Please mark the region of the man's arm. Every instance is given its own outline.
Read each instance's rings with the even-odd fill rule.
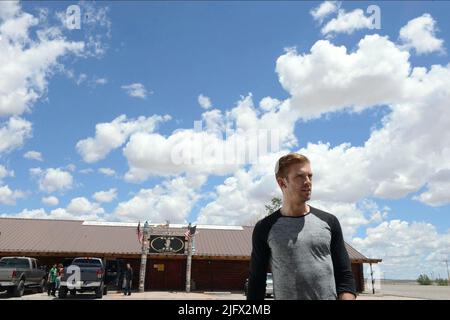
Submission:
[[[338,299],[343,300],[352,300],[356,298],[356,293],[354,277],[351,269],[351,265],[349,257],[345,245],[340,224],[337,218],[334,217],[333,222],[332,228],[331,251],[332,258],[336,285],[336,290],[338,295]]]
[[[338,300],[355,300],[356,298],[356,296],[352,293],[344,292],[340,294],[339,293]]]
[[[264,229],[261,222],[258,222],[255,226],[252,237],[252,250],[250,266],[250,274],[249,279],[247,300],[263,300],[265,296],[267,272],[270,256],[270,250],[267,243],[267,233]]]

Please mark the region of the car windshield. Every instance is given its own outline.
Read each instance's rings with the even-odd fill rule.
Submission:
[[[86,259],[82,258],[84,259],[74,259],[72,264],[81,267],[102,267],[102,264],[100,260],[94,259]]]
[[[29,263],[27,259],[19,258],[4,258],[0,260],[0,267],[11,268],[9,267],[22,268],[29,268]]]

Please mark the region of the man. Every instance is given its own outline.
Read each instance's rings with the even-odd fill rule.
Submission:
[[[53,295],[51,296],[56,296],[56,290],[57,272],[57,266],[55,263],[52,268],[50,270],[48,276],[47,283],[48,281],[48,286],[47,290],[48,296]]]
[[[126,268],[124,276],[124,295],[131,295],[131,290],[133,275],[133,269],[132,269],[130,264],[128,262],[126,265]]]
[[[306,202],[310,200],[312,188],[312,172],[309,158],[294,152],[279,158],[275,170],[276,180],[283,193],[283,203],[281,208],[258,222],[254,228],[252,240],[252,248],[248,294],[248,300],[264,299],[267,273],[270,264],[273,276],[274,294],[275,299],[288,299],[317,300],[333,299],[352,300],[356,298],[354,280],[339,221],[335,216],[310,206]]]

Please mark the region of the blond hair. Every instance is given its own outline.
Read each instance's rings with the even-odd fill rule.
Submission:
[[[290,153],[286,155],[281,157],[277,162],[275,168],[275,175],[277,179],[280,178],[286,178],[288,177],[288,173],[289,167],[293,164],[300,163],[298,164],[310,163],[310,160],[305,156],[298,153]]]

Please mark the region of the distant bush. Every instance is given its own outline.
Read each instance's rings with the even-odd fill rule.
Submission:
[[[431,279],[425,274],[422,274],[418,277],[417,282],[421,285],[431,285],[432,283]]]
[[[448,286],[448,279],[444,279],[438,278],[435,280],[435,283],[439,286]]]

